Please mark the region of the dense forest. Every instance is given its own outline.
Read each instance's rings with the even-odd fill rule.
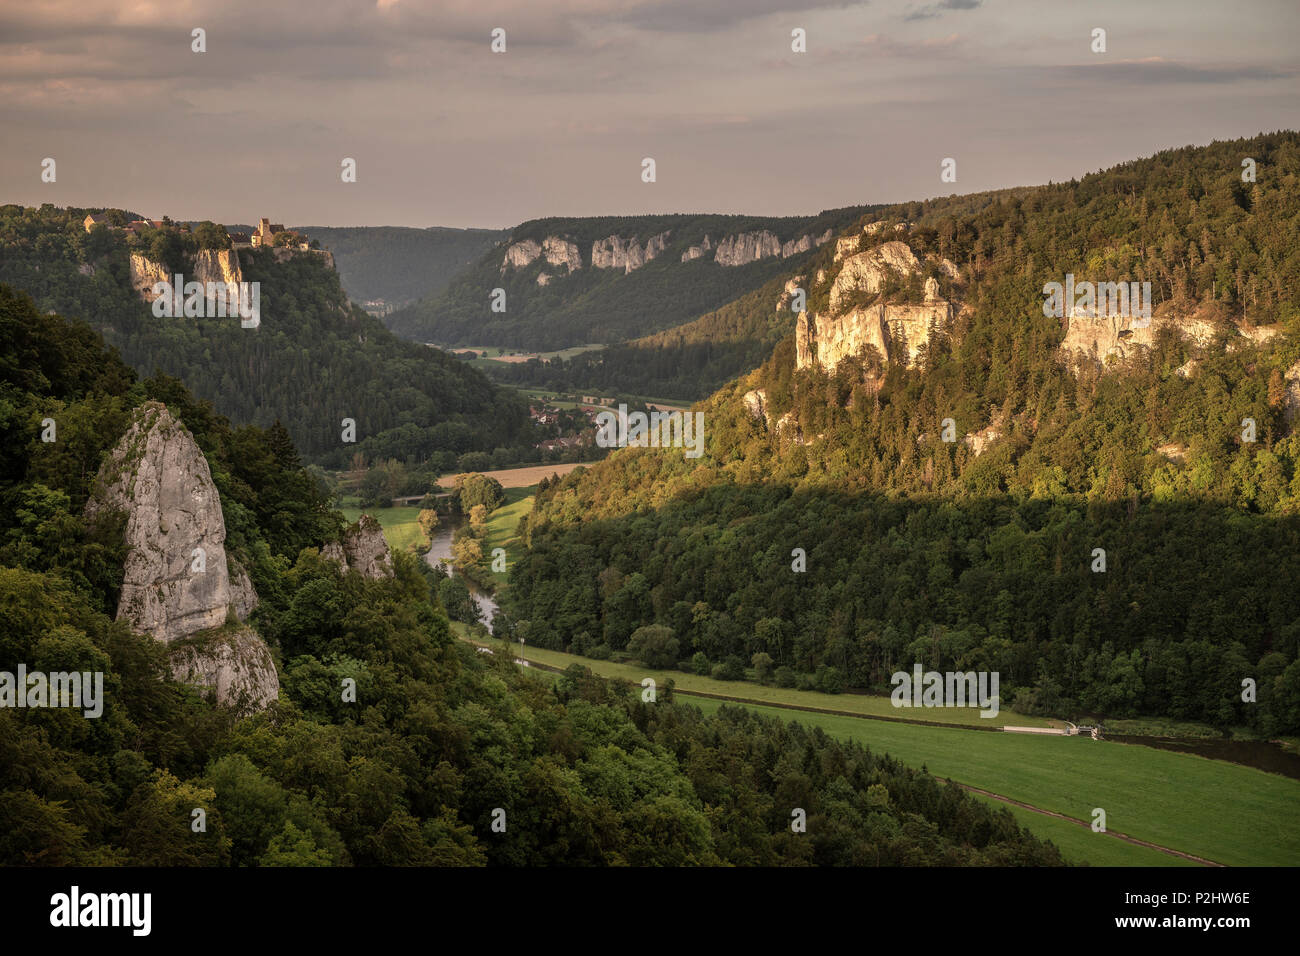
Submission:
[[[127,239],[102,226],[87,234],[81,223],[88,209],[35,208],[0,206],[0,279],[32,294],[42,310],[85,317],[143,375],[158,371],[183,379],[189,388],[232,420],[267,427],[279,420],[308,460],[340,468],[358,451],[367,457],[425,461],[436,452],[462,453],[515,449],[514,460],[528,460],[533,455],[525,402],[446,353],[397,339],[379,322],[348,302],[336,275],[315,255],[291,256],[280,262],[270,249],[246,249],[239,252],[244,281],[260,283],[262,325],[251,331],[228,319],[157,319],[131,287]],[[187,274],[186,257],[196,237],[161,228],[145,246],[145,254]],[[356,444],[341,442],[343,418],[356,420]]]
[[[1003,697],[1019,710],[1043,714],[1168,715],[1267,734],[1300,732],[1300,614],[1291,581],[1300,528],[1300,437],[1293,424],[1300,343],[1300,135],[1279,134],[1166,152],[1066,183],[1009,195],[950,217],[916,204],[896,210],[918,226],[907,237],[918,253],[936,251],[961,265],[967,306],[950,331],[936,334],[914,368],[864,355],[841,363],[834,375],[796,367],[792,337],[783,340],[762,368],[706,401],[706,457],[690,461],[675,451],[628,449],[541,490],[527,525],[530,553],[514,567],[506,610],[532,643],[601,655],[624,647],[638,626],[671,627],[686,660],[698,653],[735,671],[761,651],[810,686],[882,688],[895,665],[1001,670]],[[1126,362],[1076,366],[1061,354],[1062,322],[1043,316],[1041,286],[1069,271],[1107,281],[1129,276],[1153,282],[1158,315],[1202,318],[1220,331],[1200,347],[1168,330]],[[969,442],[941,440],[945,417],[965,436],[994,423],[1001,435],[980,453]],[[757,386],[766,393],[767,416],[752,416],[741,396]],[[1237,333],[1252,324],[1281,332],[1258,342]],[[1259,703],[1242,703],[1243,678],[1259,683]],[[1257,182],[1241,182],[1242,156],[1258,162]],[[791,571],[795,548],[807,550],[807,572]]]
[[[673,702],[671,685],[653,705],[626,684],[596,679],[579,666],[550,681],[454,639],[422,561],[397,553],[394,577],[371,580],[322,560],[317,549],[341,528],[283,429],[232,425],[173,378],[140,379],[88,325],[39,310],[27,296],[0,284],[0,604],[0,669],[79,669],[103,672],[107,702],[99,720],[62,708],[0,708],[0,865],[602,865],[761,864],[1060,865],[1060,853],[1019,828],[1011,815],[891,759],[805,729],[729,708],[712,717]],[[89,483],[135,407],[148,399],[163,401],[191,432],[210,463],[233,549],[247,561],[262,602],[251,620],[273,649],[283,689],[270,710],[240,719],[166,677],[166,647],[114,620],[124,557],[120,521],[87,522],[83,510]],[[342,677],[356,680],[357,703],[340,702]],[[40,439],[47,416],[59,422],[55,442]],[[807,833],[791,831],[794,809],[807,813]],[[206,829],[191,829],[194,808],[206,809]],[[490,827],[497,809],[504,811],[505,833]]]
[[[389,327],[402,336],[449,346],[496,345],[549,351],[582,344],[619,342],[688,322],[795,268],[812,253],[806,252],[784,259],[775,255],[740,266],[719,266],[710,254],[683,264],[681,257],[688,247],[701,244],[707,234],[715,245],[725,236],[748,231],[770,230],[783,241],[840,229],[861,217],[864,207],[825,211],[817,216],[777,218],[674,215],[532,220],[511,231],[510,243],[556,236],[575,242],[583,259],[582,269],[538,285],[539,273],[557,271],[541,258],[525,268],[502,270],[505,243],[484,255],[474,266],[458,275],[443,292],[388,317]],[[670,230],[665,251],[627,275],[622,268],[591,268],[592,243],[615,235],[645,244],[649,238]],[[505,312],[492,312],[490,295],[496,287],[506,290]]]

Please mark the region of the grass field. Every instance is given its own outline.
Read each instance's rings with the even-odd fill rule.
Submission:
[[[1300,865],[1300,781],[1229,763],[1171,751],[1085,738],[980,733],[958,728],[938,728],[788,711],[761,705],[745,704],[762,713],[820,728],[834,737],[855,740],[914,766],[925,766],[931,773],[1089,822],[1094,808],[1105,809],[1107,829],[1229,865]],[[1069,835],[1075,858],[1094,860],[1078,854],[1092,845],[1078,839],[1121,842],[1079,827],[1080,835]],[[707,712],[716,711],[723,702],[700,698],[686,698]],[[1162,853],[1160,863],[1176,862]]]
[[[1118,839],[1103,837],[1084,827],[977,794],[971,792],[971,796],[996,808],[1007,809],[1023,827],[1040,839],[1049,840],[1056,845],[1066,859],[1073,863],[1086,863],[1091,866],[1161,867],[1199,867],[1195,862]]]
[[[993,718],[980,718],[978,708],[895,709],[888,697],[851,694],[830,695],[818,692],[781,688],[748,681],[724,681],[673,670],[655,672],[643,665],[594,660],[548,649],[526,647],[526,659],[562,668],[578,662],[604,677],[619,677],[638,683],[646,676],[654,677],[660,685],[671,678],[679,691],[716,695],[781,706],[845,712],[866,716],[915,719],[936,723],[999,728],[1004,725],[1048,727],[1054,725],[1052,721],[1003,709]]]
[[[1107,829],[1229,865],[1300,865],[1300,781],[1234,764],[1171,751],[1090,739],[979,732],[958,727],[927,726],[801,711],[748,701],[739,703],[767,715],[818,727],[836,738],[855,740],[934,774],[1090,823],[1095,807],[1107,811]],[[1070,860],[1099,865],[1182,866],[1191,862],[1025,809],[1007,806],[1035,835],[1053,840]],[[736,697],[779,691],[746,682],[723,682],[670,672],[651,672],[640,666],[594,661],[532,647],[525,649],[528,660],[562,667],[577,661],[605,676],[618,676],[637,682],[647,674],[673,677],[680,692],[693,682],[696,689]],[[817,701],[813,706],[845,711],[847,702],[874,699],[779,690],[783,702]],[[680,700],[712,714],[727,702],[682,694]],[[1032,719],[1017,715],[1013,723],[1027,723]],[[455,631],[463,638],[468,634],[462,626]]]
[[[420,550],[427,549],[429,542],[418,525],[419,507],[369,508],[344,507],[339,509],[350,523],[356,521],[363,512],[377,519],[382,526],[389,548],[395,550]]]
[[[501,547],[506,550],[507,570],[523,551],[522,541],[517,535],[519,520],[530,512],[533,502],[533,486],[526,488],[510,488],[506,490],[506,503],[492,512],[488,522],[484,552],[489,558],[494,548]],[[508,573],[491,572],[492,577],[498,589],[504,587],[508,578]]]

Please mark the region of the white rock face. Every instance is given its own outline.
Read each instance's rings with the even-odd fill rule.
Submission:
[[[1153,347],[1158,332],[1162,327],[1171,326],[1184,338],[1199,346],[1204,346],[1210,343],[1220,329],[1214,322],[1188,317],[1164,316],[1154,317],[1146,327],[1134,327],[1132,317],[1085,314],[1077,311],[1068,318],[1066,335],[1060,347],[1076,363],[1088,361],[1099,363],[1111,356],[1122,359],[1131,356],[1138,346]]]
[[[356,523],[345,531],[341,542],[329,542],[321,550],[322,557],[340,564],[343,570],[357,570],[363,577],[376,579],[393,576],[393,562],[381,525],[372,516],[363,514]]]
[[[977,458],[988,448],[991,443],[1001,437],[1002,433],[996,425],[991,425],[983,429],[963,436],[962,441],[966,446],[972,449]]]
[[[511,244],[505,251],[501,271],[502,275],[510,268],[520,269],[529,265],[541,255],[541,246],[534,240],[530,239]]]
[[[931,329],[943,330],[951,320],[954,308],[946,300],[920,305],[878,305],[854,309],[842,316],[829,316],[800,314],[796,327],[796,368],[803,369],[815,366],[832,373],[845,358],[856,355],[867,345],[873,346],[884,362],[900,362],[908,366],[915,362],[922,347],[929,342]]]
[[[703,257],[706,252],[710,251],[713,247],[710,237],[706,234],[701,245],[692,245],[682,254],[681,259],[683,263]]]
[[[643,249],[635,237],[628,239],[617,236],[611,236],[593,243],[592,252],[592,268],[623,268],[626,274],[652,260],[665,250],[670,232],[663,232],[647,240],[646,245]]]
[[[847,237],[843,237],[837,240],[834,261],[838,262],[845,256],[856,252],[860,246],[861,236],[857,235],[852,235]]]
[[[238,283],[244,280],[237,252],[233,249],[220,250],[204,249],[196,254],[188,269],[182,273],[184,283],[196,281],[204,284],[206,293],[206,283]],[[153,262],[140,253],[132,253],[129,262],[132,287],[145,301],[151,304],[160,296],[152,291],[156,282],[173,283],[174,277],[164,265]],[[214,297],[218,289],[213,289]]]
[[[164,642],[225,624],[229,607],[237,603],[237,594],[232,591],[224,546],[224,520],[206,459],[184,426],[175,420],[162,403],[150,402],[138,409],[131,428],[108,456],[86,509],[90,518],[105,510],[121,510],[129,514],[126,535],[128,551],[117,619],[129,621],[134,628]],[[202,549],[205,572],[192,570],[195,549]]]
[[[576,244],[555,236],[545,238],[543,245],[542,252],[547,262],[554,267],[564,266],[570,274],[582,268],[582,260],[580,252]]]
[[[776,311],[781,311],[787,308],[791,303],[795,294],[802,286],[805,276],[801,275],[797,275],[786,281],[782,294],[778,298],[776,305]]]
[[[745,393],[742,398],[743,404],[751,416],[760,420],[766,421],[766,394],[764,389],[754,389]]]
[[[278,677],[270,651],[262,640],[251,628],[243,627],[234,630],[220,631],[198,642],[183,641],[173,649],[170,662],[173,679],[213,692],[218,703],[242,714],[262,710],[279,696]]]
[[[719,243],[715,255],[715,260],[718,264],[726,266],[741,266],[765,257],[781,255],[782,244],[771,231],[765,231],[742,233],[726,237]]]
[[[891,273],[906,276],[920,270],[920,262],[905,243],[898,241],[890,241],[870,250],[847,257],[833,283],[830,292],[830,308],[832,313],[838,312],[843,302],[856,292],[877,293]]]
[[[807,251],[828,241],[832,235],[832,231],[828,229],[821,237],[815,237],[811,234],[807,234],[797,239],[788,241],[782,245],[781,250],[782,259]]]
[[[105,459],[85,511],[90,518],[109,511],[125,511],[127,553],[117,619],[165,644],[178,643],[172,669],[187,676],[177,678],[214,688],[218,703],[243,708],[263,707],[278,696],[278,678],[268,649],[252,629],[226,627],[230,615],[243,622],[259,602],[246,570],[226,556],[224,517],[206,459],[188,431],[160,402],[148,402],[136,410],[130,428]],[[202,554],[202,571],[195,560]]]

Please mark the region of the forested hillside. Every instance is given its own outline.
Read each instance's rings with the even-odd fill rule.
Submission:
[[[340,467],[356,452],[420,461],[436,451],[467,452],[531,445],[524,402],[445,353],[396,339],[379,321],[350,305],[335,275],[317,255],[279,256],[267,248],[238,251],[245,282],[260,282],[261,325],[248,330],[232,319],[157,318],[132,287],[126,238],[101,226],[89,234],[81,226],[86,210],[0,206],[0,279],[32,294],[42,310],[83,317],[142,375],[158,370],[183,379],[197,395],[237,422],[268,426],[279,420],[308,459]],[[168,268],[188,273],[185,238],[169,230],[155,230],[158,250]],[[356,420],[356,445],[341,442],[343,418]]]
[[[731,710],[709,718],[672,702],[671,688],[653,705],[626,685],[594,679],[576,667],[552,682],[454,640],[423,565],[410,555],[394,554],[395,575],[371,580],[321,558],[319,550],[340,528],[283,431],[233,426],[171,378],[140,380],[87,325],[38,310],[26,296],[0,284],[0,666],[101,671],[106,698],[100,719],[59,707],[0,708],[0,865],[602,865],[763,864],[1057,865],[1061,855],[1019,828],[1010,815],[896,761],[803,729]],[[166,646],[113,620],[123,576],[123,526],[114,516],[88,523],[83,510],[91,479],[136,407],[148,400],[164,401],[202,448],[221,498],[230,547],[246,560],[262,600],[252,619],[273,650],[282,692],[268,710],[241,720],[166,676]],[[795,806],[808,813],[807,835],[789,830]],[[357,702],[341,702],[341,679],[356,681]],[[47,417],[58,423],[55,441],[42,441]],[[205,828],[191,829],[194,808],[205,809]],[[496,811],[505,812],[506,832],[490,829]]]
[[[439,294],[457,273],[471,265],[507,234],[500,230],[476,229],[380,227],[336,227],[303,226],[295,228],[321,243],[334,254],[341,285],[356,304],[380,300],[394,308],[405,306],[423,297]]]
[[[634,629],[654,622],[674,629],[684,659],[701,651],[712,661],[745,664],[760,651],[817,686],[883,688],[891,668],[919,661],[929,669],[1000,670],[1003,697],[1018,710],[1044,714],[1165,715],[1272,734],[1300,732],[1300,611],[1291,582],[1300,534],[1300,251],[1300,135],[1283,133],[1166,152],[1070,182],[1023,192],[949,216],[917,206],[905,241],[917,255],[945,256],[960,266],[960,302],[949,327],[932,327],[912,364],[865,350],[828,370],[797,362],[795,337],[785,338],[762,368],[705,401],[707,455],[690,461],[677,450],[626,449],[541,491],[528,525],[530,552],[513,571],[509,609],[532,643],[599,653],[624,647]],[[1097,281],[1150,280],[1159,334],[1104,361],[1061,349],[1073,322],[1044,316],[1042,287],[1069,272]],[[1244,678],[1258,681],[1259,703],[1242,702]],[[1242,182],[1242,157],[1258,162],[1257,182]],[[806,549],[807,572],[791,570],[795,548]]]
[[[781,243],[837,231],[859,217],[862,207],[823,212],[817,216],[776,218],[705,215],[642,216],[533,220],[515,228],[508,239],[454,279],[443,293],[390,316],[389,327],[402,336],[449,346],[496,345],[547,350],[594,342],[613,343],[678,325],[705,314],[798,265],[810,252],[767,254],[744,264],[725,266],[715,259],[720,242],[729,236],[755,236],[767,230]],[[665,238],[662,250],[627,272],[624,266],[594,267],[592,246],[615,237],[643,248],[660,235]],[[517,268],[505,263],[508,248],[531,241],[541,246],[548,238],[572,246],[565,253],[575,258],[568,264],[552,264],[543,255]],[[492,292],[498,288],[505,290],[505,311],[492,311]],[[698,258],[682,261],[693,245],[701,253]]]

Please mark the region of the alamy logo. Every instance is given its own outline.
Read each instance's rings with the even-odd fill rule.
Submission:
[[[19,664],[16,673],[0,670],[0,708],[67,708],[82,709],[84,717],[93,719],[101,717],[103,710],[103,672],[28,672],[25,664]]]
[[[956,707],[979,706],[981,717],[995,717],[999,709],[999,672],[923,672],[921,663],[916,663],[912,675],[902,671],[892,674],[891,683],[895,688],[891,695],[891,703],[895,708],[914,707]]]
[[[54,894],[51,898],[50,925],[56,927],[131,927],[135,936],[149,936],[151,929],[151,893],[81,893],[78,886],[73,885],[68,893]]]
[[[608,410],[598,413],[595,419],[599,427],[596,440],[600,448],[631,447],[686,448],[685,458],[697,458],[702,455],[704,438],[704,412],[653,411],[648,415],[643,412],[628,413],[626,404],[620,404],[617,413]]]
[[[152,308],[155,317],[164,318],[190,317],[195,318],[211,318],[240,317],[242,328],[257,328],[260,324],[260,282],[185,282],[182,274],[175,274],[172,282],[160,281],[155,283],[152,290],[156,296]]]
[[[1151,283],[1081,282],[1076,284],[1073,273],[1066,273],[1065,283],[1049,282],[1044,285],[1043,293],[1046,297],[1043,307],[1043,314],[1048,317],[1124,317],[1136,319],[1130,325],[1134,328],[1144,328],[1151,324]]]

